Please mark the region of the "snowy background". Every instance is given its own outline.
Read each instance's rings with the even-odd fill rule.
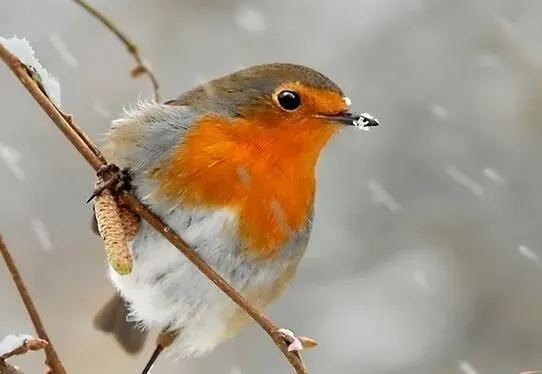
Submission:
[[[357,109],[375,114],[383,124],[375,131],[344,133],[325,150],[318,167],[319,185],[314,232],[306,260],[294,285],[268,312],[281,325],[317,339],[321,345],[303,355],[311,374],[390,374],[515,373],[528,369],[542,369],[542,174],[542,134],[542,1],[532,0],[295,0],[183,0],[102,0],[93,2],[136,41],[160,78],[162,98],[171,98],[200,81],[257,63],[285,60],[316,67],[341,85]],[[15,256],[66,367],[72,373],[137,373],[153,347],[150,340],[143,356],[131,357],[123,354],[112,339],[93,330],[91,317],[112,291],[104,275],[104,254],[99,240],[89,230],[90,207],[84,203],[93,185],[93,173],[3,65],[0,69],[1,110],[0,143],[0,229]],[[124,106],[150,93],[147,79],[130,80],[128,73],[134,63],[114,36],[69,0],[0,0],[0,37],[14,34],[29,39],[43,65],[61,81],[62,105],[95,140]],[[228,374],[272,374],[292,372],[280,354],[259,328],[252,326],[208,358],[175,364],[166,358],[157,363],[154,373]],[[13,333],[34,333],[6,271],[0,268],[0,337]],[[25,366],[27,373],[43,372],[39,352],[12,361]]]

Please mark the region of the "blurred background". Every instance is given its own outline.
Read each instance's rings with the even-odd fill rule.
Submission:
[[[96,0],[91,3],[108,15],[138,44],[160,80],[162,98],[169,99],[200,82],[252,64],[276,61],[301,63],[320,70],[340,84],[358,110],[370,112],[381,120],[382,126],[370,132],[345,131],[330,144],[320,159],[315,225],[308,254],[292,287],[267,311],[279,325],[318,339],[320,346],[303,354],[310,373],[394,374],[509,373],[542,369],[542,198],[542,147],[542,2],[535,0],[298,0],[294,1],[244,0]],[[92,330],[91,317],[113,291],[105,275],[104,255],[100,240],[89,231],[90,207],[84,203],[93,186],[94,174],[4,66],[0,67],[1,112],[0,143],[0,230],[11,249],[69,373],[138,373],[153,348],[151,340],[142,356],[125,356],[111,337]],[[70,0],[0,0],[0,36],[17,35],[29,39],[43,65],[61,81],[62,105],[93,138],[98,140],[124,106],[151,95],[147,79],[129,79],[133,62],[117,39]],[[261,330],[253,324],[238,337],[203,359],[174,363],[168,358],[160,359],[153,372],[202,374],[291,373],[291,368]],[[0,267],[0,335],[34,332],[6,270]],[[41,354],[30,354],[12,361],[32,373],[43,373]]]

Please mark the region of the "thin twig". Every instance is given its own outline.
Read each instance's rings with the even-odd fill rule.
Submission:
[[[15,284],[19,294],[24,304],[38,337],[50,343],[45,347],[46,365],[51,369],[54,374],[66,374],[66,371],[54,347],[49,338],[43,323],[31,298],[15,263],[9,251],[4,242],[1,233],[0,236],[0,251]]]
[[[120,195],[127,206],[137,213],[157,230],[181,252],[209,279],[236,303],[255,321],[264,329],[284,355],[298,374],[303,374],[307,372],[298,352],[289,352],[277,325],[264,314],[253,306],[239,293],[230,285],[192,249],[187,245],[185,241],[142,204],[131,194],[124,192]],[[90,165],[97,171],[104,165],[100,156],[94,153],[85,141],[78,136],[78,132],[72,128],[73,121],[71,117],[64,114],[57,108],[39,88],[29,75],[21,62],[3,46],[0,43],[0,57],[41,107]],[[70,121],[65,120],[68,116]]]
[[[11,350],[0,355],[0,374],[23,374],[23,372],[18,368],[5,361],[11,357],[24,354],[29,351],[35,351],[44,349],[48,344],[48,342],[42,339],[25,336],[17,336],[13,335],[11,336],[7,336],[4,340],[0,341],[0,350],[3,351],[3,344],[7,339],[11,338],[15,340],[15,341],[19,341],[19,345],[14,347],[10,347]],[[10,341],[5,344],[11,345],[14,341]]]
[[[42,339],[38,338],[28,337],[29,338],[18,336],[13,335],[6,337],[6,339],[10,337],[20,340],[20,345],[1,355],[0,356],[0,361],[5,360],[11,357],[19,355],[23,355],[29,351],[35,351],[43,349],[48,345],[48,342]]]
[[[147,62],[143,58],[140,54],[137,45],[133,42],[122,32],[119,29],[112,21],[99,11],[85,1],[83,0],[72,0],[86,10],[90,14],[98,20],[108,29],[124,44],[130,55],[132,55],[137,64],[132,70],[130,75],[134,78],[142,74],[146,74],[150,79],[153,89],[154,98],[156,102],[160,101],[158,80]]]

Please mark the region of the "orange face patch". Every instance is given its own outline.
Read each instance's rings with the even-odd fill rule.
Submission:
[[[287,242],[292,233],[303,228],[307,221],[315,193],[315,167],[321,150],[337,130],[339,126],[305,113],[297,113],[292,116],[277,112],[277,114],[268,113],[257,123],[249,119],[238,118],[233,121],[216,115],[205,116],[193,125],[168,162],[161,165],[152,175],[160,180],[161,192],[169,198],[181,201],[188,206],[215,208],[230,208],[239,213],[239,235],[249,250],[264,258],[271,256]],[[311,102],[306,90],[303,95],[307,108],[321,109],[328,113],[344,110],[344,101],[339,95],[332,93]]]
[[[343,96],[336,92],[330,91],[325,91],[306,86],[298,82],[283,84],[274,92],[278,93],[284,90],[291,90],[301,94],[302,104],[300,110],[300,114],[308,116],[316,114],[322,114],[333,115],[344,111],[348,109],[348,106]]]

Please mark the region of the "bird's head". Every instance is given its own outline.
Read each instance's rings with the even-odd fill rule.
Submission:
[[[337,130],[345,126],[353,126],[366,129],[372,126],[378,126],[378,121],[367,114],[357,114],[350,111],[350,100],[343,92],[340,87],[327,77],[315,70],[304,66],[284,63],[274,63],[253,66],[207,82],[185,93],[175,100],[169,101],[168,105],[186,105],[196,112],[198,116],[212,118],[216,123],[226,123],[224,130],[234,138],[238,138],[241,142],[279,144],[295,147],[301,152],[318,153]]]

